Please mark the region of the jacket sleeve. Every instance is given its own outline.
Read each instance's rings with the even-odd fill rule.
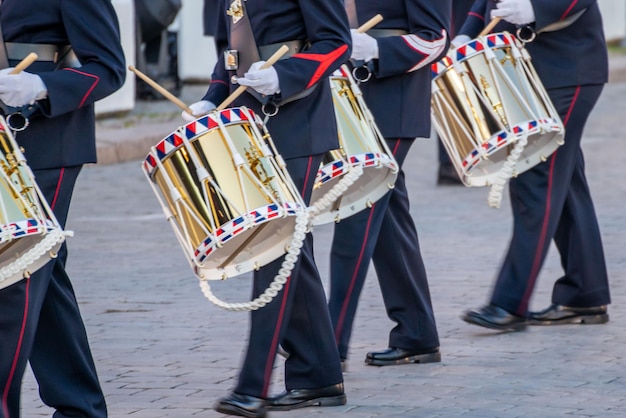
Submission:
[[[466,35],[472,38],[476,38],[481,31],[483,30],[488,19],[486,16],[488,4],[488,0],[477,0],[472,7],[462,27],[458,31],[457,35]]]
[[[449,46],[450,19],[451,15],[451,0],[426,1],[406,0],[406,6],[408,25],[408,35],[386,37],[377,39],[379,50],[379,58],[377,62],[376,74],[379,78],[411,72],[427,66],[443,57]]]
[[[64,0],[61,10],[61,18],[69,41],[82,66],[78,68],[66,68],[59,71],[44,72],[39,74],[48,89],[48,97],[42,105],[42,112],[49,117],[54,117],[91,104],[111,94],[121,87],[125,79],[126,73],[124,55],[120,41],[119,26],[116,14],[110,0]]]
[[[300,7],[310,46],[303,52],[296,54],[288,59],[277,62],[274,66],[277,72],[280,83],[281,95],[284,98],[294,95],[312,86],[329,75],[348,60],[351,49],[351,41],[346,12],[341,1],[335,0],[300,0]]]

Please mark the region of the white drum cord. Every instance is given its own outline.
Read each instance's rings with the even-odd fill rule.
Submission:
[[[207,280],[200,280],[200,287],[205,297],[216,306],[229,311],[252,311],[263,307],[272,301],[288,280],[297,261],[312,219],[337,200],[363,174],[363,167],[355,166],[322,197],[312,206],[300,211],[296,215],[294,233],[290,243],[287,247],[287,252],[279,270],[273,281],[263,293],[251,301],[240,303],[234,303],[222,301],[214,295]]]
[[[489,192],[488,201],[489,206],[493,208],[499,208],[501,203],[504,187],[513,175],[515,170],[515,167],[527,143],[527,135],[523,135],[516,142],[510,154],[507,158],[499,172],[497,177]]]
[[[297,261],[305,238],[309,223],[310,216],[308,211],[303,209],[296,214],[294,233],[281,266],[273,281],[263,293],[251,301],[240,303],[233,303],[222,301],[213,294],[207,280],[200,280],[200,287],[204,295],[210,302],[223,309],[230,311],[249,311],[256,310],[263,307],[267,304],[272,301],[287,281]]]
[[[64,231],[60,229],[55,229],[46,233],[44,238],[21,256],[17,259],[0,269],[0,288],[3,288],[2,283],[20,274],[25,278],[30,277],[30,273],[27,268],[47,253],[50,259],[56,258],[57,254],[50,252],[53,248],[64,241],[66,237],[73,237],[73,231]]]

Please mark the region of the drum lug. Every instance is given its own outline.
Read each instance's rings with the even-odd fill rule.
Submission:
[[[31,272],[27,270],[24,270],[23,274],[23,278],[26,279],[30,278],[31,276]]]
[[[57,258],[58,254],[55,252],[51,252],[53,251],[49,252],[49,256],[52,260],[53,259]]]
[[[546,162],[547,161],[547,157],[545,155],[541,154],[540,156],[540,160],[543,162]]]
[[[395,183],[390,183],[387,185],[390,190],[395,188]]]
[[[373,203],[369,200],[366,201],[366,206],[367,208],[371,208],[373,205]]]

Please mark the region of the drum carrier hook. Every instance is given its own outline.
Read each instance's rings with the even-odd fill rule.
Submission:
[[[516,35],[519,40],[524,44],[532,42],[536,38],[537,34],[535,30],[531,27],[528,25],[526,25],[521,27],[517,28]]]
[[[5,115],[5,120],[7,125],[12,131],[16,132],[20,132],[26,129],[29,125],[29,117],[33,114],[39,109],[38,104],[27,105],[17,108],[4,105],[1,106],[2,110]]]

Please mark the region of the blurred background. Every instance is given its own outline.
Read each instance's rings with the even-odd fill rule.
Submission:
[[[173,94],[178,96],[184,84],[207,84],[216,60],[216,53],[212,31],[218,0],[111,0],[117,11],[120,23],[122,40],[128,65],[133,65]],[[115,116],[133,109],[137,101],[163,100],[162,96],[136,77],[129,75],[125,84],[118,92],[97,103],[96,109],[99,116]],[[618,54],[626,54],[626,0],[598,0],[603,13],[606,39],[612,52]]]

